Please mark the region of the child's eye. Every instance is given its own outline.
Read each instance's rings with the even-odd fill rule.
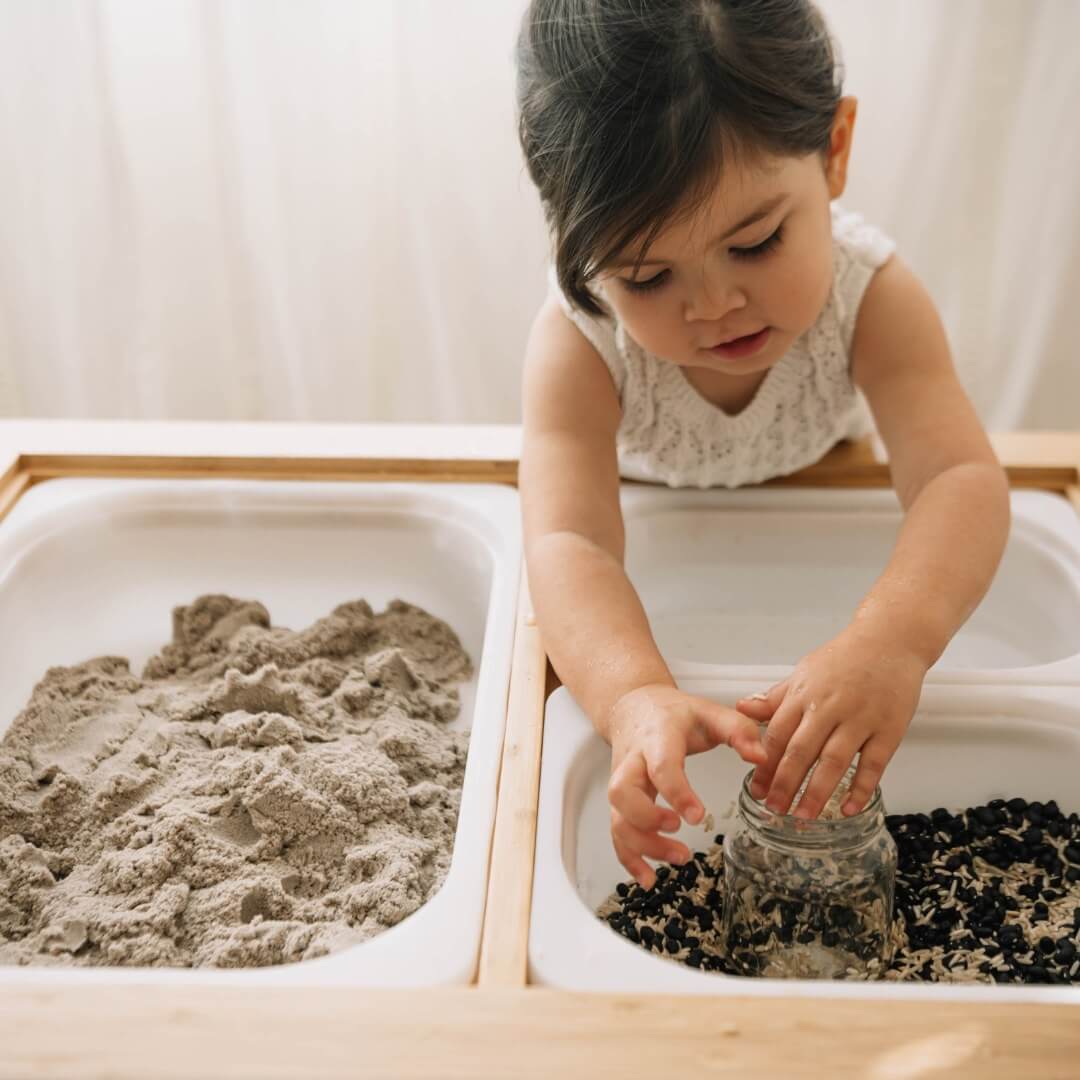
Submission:
[[[623,287],[632,292],[647,292],[655,289],[661,286],[667,279],[669,275],[669,271],[665,269],[656,274],[650,278],[642,280],[620,278]]]
[[[742,259],[754,259],[759,258],[769,253],[781,242],[782,224],[770,236],[760,243],[752,247],[742,248],[731,248],[731,253],[736,257]]]

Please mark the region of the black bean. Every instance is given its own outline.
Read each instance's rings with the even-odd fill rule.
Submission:
[[[664,946],[667,952],[671,954],[677,953],[681,947],[680,942],[671,937],[667,937],[664,942]]]

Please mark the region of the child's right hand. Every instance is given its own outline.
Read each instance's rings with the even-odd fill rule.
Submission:
[[[747,762],[755,765],[764,763],[767,757],[755,722],[731,708],[685,693],[667,684],[641,686],[623,695],[612,708],[607,729],[612,759],[608,796],[612,807],[611,826],[613,844],[620,862],[643,888],[651,888],[657,876],[642,856],[677,864],[687,862],[691,853],[685,844],[659,834],[679,830],[680,818],[695,826],[706,816],[704,806],[689,784],[684,768],[685,756],[728,744]],[[658,792],[672,809],[656,805]]]

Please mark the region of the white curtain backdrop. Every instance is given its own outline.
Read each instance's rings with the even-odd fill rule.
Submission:
[[[516,421],[523,343],[544,288],[545,234],[537,201],[520,161],[514,125],[512,53],[521,0],[0,0],[0,416],[375,420]],[[847,62],[847,89],[861,100],[848,204],[890,231],[940,303],[965,382],[990,427],[1080,428],[1080,2],[1061,0],[822,0]]]

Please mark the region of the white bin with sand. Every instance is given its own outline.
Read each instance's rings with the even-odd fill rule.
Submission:
[[[468,746],[452,855],[443,884],[414,912],[367,941],[300,962],[228,970],[213,966],[0,967],[0,983],[31,985],[103,983],[409,986],[468,982],[476,968],[501,752],[520,562],[517,497],[510,488],[484,485],[65,479],[42,483],[25,494],[0,528],[0,728],[7,729],[49,667],[79,665],[93,657],[125,657],[136,674],[179,631],[169,623],[172,610],[209,594],[253,601],[227,612],[218,600],[187,615],[188,630],[213,609],[228,631],[238,619],[248,651],[310,645],[305,628],[358,633],[348,619],[367,627],[397,598],[422,610],[395,607],[380,626],[380,640],[394,644],[403,632],[451,641],[455,633],[472,666],[455,646],[447,675],[464,678],[446,693],[427,678],[442,656],[429,639],[412,652],[427,664],[419,681],[393,648],[361,659],[358,694],[387,693],[397,678],[417,688],[415,698],[446,727],[449,763]],[[271,758],[332,750],[316,767],[363,821],[364,770],[333,759],[332,744],[287,715],[298,690],[280,687],[273,664],[258,666],[251,656],[248,674],[227,671],[205,691],[238,711],[214,718],[213,731],[195,714],[164,719],[188,724],[222,758],[251,747],[259,770]],[[128,750],[94,745],[92,770],[120,774],[101,798],[124,797],[123,787],[164,744],[152,731],[127,770],[115,768]],[[151,815],[145,835],[124,838],[123,851],[109,855],[111,876],[147,871],[155,824]],[[72,867],[44,865],[39,851],[19,837],[7,837],[5,855],[59,881]],[[400,715],[402,730],[376,729],[380,750],[406,757],[424,712],[418,719]],[[264,826],[288,803],[286,771],[279,771],[258,802]],[[330,696],[319,684],[324,675],[343,694],[332,658],[306,664],[309,700]],[[260,836],[236,814],[220,826],[218,840],[245,846]],[[132,921],[157,919],[156,905],[195,886],[167,881]],[[273,896],[246,894],[240,920],[259,925]],[[228,805],[236,772],[222,780],[209,768],[204,792]],[[79,950],[85,922],[74,918],[58,937],[56,950]],[[370,845],[351,854],[361,886],[371,860],[394,855]],[[123,664],[107,663],[87,677],[105,686],[127,678]],[[422,778],[408,791],[408,799],[448,798],[440,786]],[[56,780],[57,766],[41,769],[43,798]],[[318,796],[297,791],[304,813],[322,805]],[[169,823],[171,842],[186,831],[185,821]],[[80,757],[80,747],[67,745],[63,764]],[[210,660],[226,668],[209,640]],[[189,661],[173,653],[165,668]],[[133,719],[143,705],[125,703]]]

